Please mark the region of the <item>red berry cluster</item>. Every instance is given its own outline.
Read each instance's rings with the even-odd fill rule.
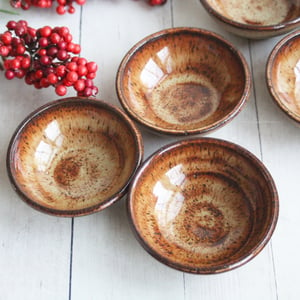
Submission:
[[[71,14],[75,12],[74,2],[79,5],[84,5],[86,2],[86,0],[35,0],[10,0],[11,6],[15,8],[20,8],[20,7],[25,10],[29,9],[32,6],[43,8],[49,8],[53,6],[54,2],[57,2],[56,11],[58,14],[62,15],[66,13],[67,12],[71,13]]]
[[[5,69],[5,75],[7,79],[20,78],[25,78],[26,83],[38,89],[54,86],[56,93],[60,96],[64,96],[67,92],[67,88],[72,86],[77,92],[77,96],[92,96],[98,94],[98,88],[94,86],[93,82],[98,68],[96,62],[89,62],[84,58],[76,56],[80,53],[81,49],[79,45],[72,42],[72,36],[67,27],[57,27],[53,28],[46,26],[36,30],[28,26],[26,21],[22,20],[17,22],[13,21],[9,21],[6,26],[8,30],[0,35],[0,55],[3,61],[2,69]]]

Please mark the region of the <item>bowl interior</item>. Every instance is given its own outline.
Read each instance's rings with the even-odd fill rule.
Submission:
[[[140,156],[137,139],[133,130],[130,125],[118,111],[107,105],[97,100],[84,100],[80,101],[72,100],[62,100],[48,106],[27,119],[15,135],[12,142],[9,155],[9,168],[13,182],[29,203],[44,208],[49,212],[63,212],[67,214],[79,211],[83,212],[91,208],[105,206],[126,186],[130,177],[135,170],[140,160]]]
[[[183,142],[163,150],[149,160],[137,175],[129,195],[129,212],[131,216],[134,229],[143,245],[153,256],[170,266],[185,271],[195,273],[212,273],[226,271],[242,264],[253,257],[263,246],[274,228],[277,216],[276,190],[268,173],[259,161],[247,152],[234,145],[229,145],[225,142],[211,139],[204,139],[188,142]]]
[[[205,131],[221,123],[231,115],[236,108],[240,107],[245,100],[243,96],[249,87],[246,82],[246,67],[243,59],[227,42],[213,34],[203,30],[181,29],[174,29],[155,34],[136,45],[127,55],[122,62],[118,73],[117,88],[120,100],[125,109],[138,121],[153,129],[169,133],[188,133],[194,131]]]
[[[298,0],[264,0],[258,1],[246,0],[242,1],[236,0],[201,0],[224,17],[230,20],[233,20],[238,23],[256,26],[269,26],[287,23],[300,17],[300,4]]]
[[[291,37],[276,46],[269,59],[267,68],[268,72],[268,85],[275,100],[280,107],[287,113],[295,119],[300,122],[300,30],[296,34],[292,34]]]

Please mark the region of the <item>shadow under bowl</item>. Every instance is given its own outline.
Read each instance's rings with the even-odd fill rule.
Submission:
[[[9,177],[14,188],[24,201],[36,209],[49,214],[60,216],[79,216],[102,210],[121,198],[125,193],[131,179],[142,160],[143,146],[140,134],[131,120],[118,108],[99,100],[95,100],[80,98],[68,98],[51,102],[37,109],[22,122],[13,135],[7,152],[7,169]]]
[[[228,271],[236,268],[244,264],[256,256],[264,247],[271,237],[277,222],[279,208],[277,191],[273,179],[265,167],[253,154],[241,147],[226,141],[209,138],[202,138],[183,141],[168,145],[159,150],[146,160],[135,176],[128,193],[127,206],[131,226],[139,242],[150,254],[161,262],[173,268],[186,272],[198,274],[210,274]]]
[[[242,108],[250,94],[251,78],[248,66],[242,54],[231,44],[216,34],[202,29],[181,27],[177,28],[167,29],[153,34],[145,38],[132,47],[122,60],[117,73],[116,88],[119,99],[125,111],[135,120],[149,129],[157,133],[171,135],[186,135],[201,134],[219,128],[234,118]]]
[[[242,37],[253,39],[261,39],[284,34],[297,28],[300,26],[300,2],[297,0],[263,0],[259,1],[245,0],[242,1],[238,0],[200,0],[203,6],[214,20],[222,26],[226,30]]]
[[[266,73],[267,85],[270,93],[274,101],[284,113],[299,124],[300,124],[300,29],[290,34],[277,43],[270,54],[267,62]]]

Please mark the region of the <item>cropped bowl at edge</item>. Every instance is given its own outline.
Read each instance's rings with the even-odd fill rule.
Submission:
[[[278,42],[271,52],[267,61],[266,74],[267,86],[274,101],[283,112],[300,126],[300,29],[286,36]]]
[[[222,26],[226,30],[242,37],[253,39],[262,39],[284,34],[296,29],[300,26],[300,4],[298,0],[264,0],[260,1],[244,0],[243,1],[237,0],[200,0],[203,6],[214,20]]]

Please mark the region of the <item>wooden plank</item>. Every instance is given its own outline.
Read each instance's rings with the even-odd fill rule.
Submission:
[[[65,219],[48,216],[34,210],[24,203],[16,194],[11,187],[7,177],[5,164],[6,152],[10,138],[18,124],[32,111],[44,103],[57,98],[52,89],[36,90],[31,86],[27,86],[24,81],[15,79],[11,81],[4,79],[4,73],[0,71],[0,113],[1,117],[0,124],[0,219],[0,285],[1,293],[0,298],[8,300],[19,299],[29,300],[36,299],[68,299],[69,286],[71,219]],[[27,12],[20,11],[20,16],[1,15],[1,33],[5,30],[5,25],[9,19],[19,20],[23,19],[27,20],[30,26],[37,28],[46,25],[67,25],[74,34],[74,38],[78,40],[80,14],[63,18],[54,13],[32,9]]]
[[[119,299],[183,299],[184,295],[183,277],[182,273],[169,268],[158,262],[142,249],[135,239],[129,228],[124,200],[97,214],[75,220],[74,235],[72,288],[72,299]],[[83,8],[82,33],[82,42],[85,46],[83,55],[99,63],[99,74],[95,82],[100,88],[100,98],[113,104],[120,106],[115,91],[115,79],[118,66],[126,52],[137,42],[145,36],[166,27],[171,27],[170,0],[166,6],[153,8],[149,7],[144,1],[127,1],[96,1],[90,2]],[[160,147],[166,140],[152,137],[151,142],[155,141],[155,147]],[[146,143],[146,156],[151,153],[148,149],[150,139]]]
[[[256,90],[260,123],[260,129],[262,138],[263,160],[271,172],[277,185],[280,199],[280,211],[278,225],[273,238],[273,248],[278,291],[278,299],[298,299],[300,294],[299,278],[298,271],[300,267],[300,263],[298,259],[298,250],[300,246],[299,235],[299,214],[300,204],[297,189],[299,182],[299,171],[300,167],[299,154],[300,149],[299,128],[279,110],[269,94],[265,81],[265,63],[269,54],[274,46],[283,36],[264,41],[258,42],[252,45],[253,58],[254,64],[254,74],[256,82]]]
[[[186,299],[213,299],[276,299],[276,287],[275,272],[273,267],[272,252],[270,245],[252,261],[242,267],[224,274],[209,276],[198,276],[185,275],[185,289]],[[174,22],[174,26],[194,26],[210,30],[220,34],[231,42],[242,52],[251,68],[251,58],[248,40],[237,37],[225,31],[218,25],[214,22],[201,5],[199,1],[185,1],[173,0]],[[230,123],[223,128],[209,135],[234,142],[244,147],[261,159],[259,135],[256,112],[255,96],[253,91],[249,102],[242,112]]]

